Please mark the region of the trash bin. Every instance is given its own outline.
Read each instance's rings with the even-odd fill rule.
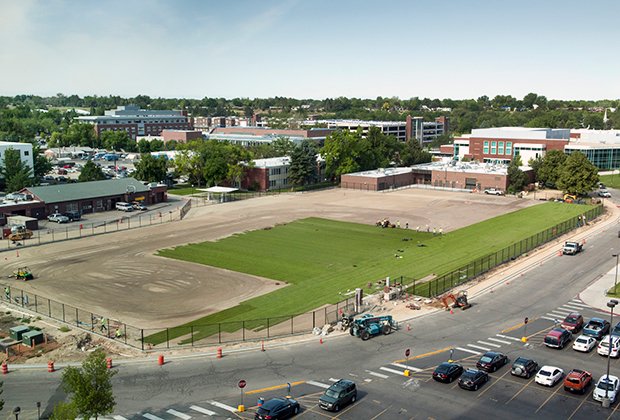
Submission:
[[[22,340],[22,336],[26,333],[30,331],[30,328],[27,326],[21,325],[14,327],[10,328],[10,337],[15,340],[19,341]]]
[[[22,337],[22,342],[24,345],[31,346],[45,342],[44,341],[44,336],[42,331],[33,330],[23,334]]]

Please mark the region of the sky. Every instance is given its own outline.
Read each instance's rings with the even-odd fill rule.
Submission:
[[[521,98],[531,91],[551,99],[620,99],[619,2],[615,0],[374,0],[105,0],[0,0],[0,95],[117,95],[128,97],[139,95],[173,98],[235,97],[260,98],[279,96],[321,99],[330,97],[477,98],[481,96],[510,95]]]

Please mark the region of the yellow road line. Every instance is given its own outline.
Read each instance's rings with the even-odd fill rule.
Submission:
[[[529,379],[527,381],[521,389],[508,400],[505,404],[507,404],[514,400],[520,394],[532,383],[536,381]]]
[[[260,389],[248,391],[245,392],[245,395],[251,395],[263,392],[271,391],[280,389],[287,388],[288,384],[280,384],[282,385],[277,385]],[[304,383],[307,381],[299,381],[295,382],[291,382],[291,387],[299,385]]]
[[[409,361],[415,360],[427,357],[445,352],[449,351],[453,347],[446,347],[441,349],[426,353],[410,357],[407,359],[402,359],[394,361],[394,363],[403,363]]]
[[[567,420],[569,420],[573,418],[573,417],[583,405],[587,400],[589,398],[585,397],[581,402],[575,409]]]
[[[559,383],[558,383],[556,387],[556,389],[538,408],[535,412],[536,413],[537,413],[545,406],[547,402],[551,400],[552,397],[557,394],[558,391],[563,388],[563,384]]]
[[[389,407],[385,409],[371,419],[369,420],[374,420],[376,419],[384,413],[389,409]]]
[[[500,382],[506,375],[510,373],[510,370],[507,371],[493,382],[489,384],[487,381],[487,383],[482,391],[478,394],[477,398],[479,398],[483,395],[491,388],[496,384]]]

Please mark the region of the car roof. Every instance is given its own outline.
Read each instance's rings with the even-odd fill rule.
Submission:
[[[575,377],[575,376],[579,377],[583,375],[584,374],[589,373],[589,372],[579,369],[572,369],[567,376],[568,377]]]
[[[542,371],[542,370],[549,371],[558,370],[562,370],[561,368],[554,366],[549,365],[545,365],[539,370]]]
[[[587,323],[594,323],[592,322],[601,323],[605,323],[606,321],[600,318],[598,318],[594,317],[596,318],[591,318],[589,322]]]
[[[563,334],[568,331],[562,328],[553,328],[547,335],[559,336],[559,335]]]
[[[265,409],[272,409],[278,407],[283,404],[284,404],[288,401],[287,400],[282,398],[272,398],[263,404],[262,407]]]
[[[331,385],[330,388],[342,388],[354,384],[352,385],[356,384],[352,381],[345,379],[341,379]]]
[[[515,359],[514,363],[521,362],[527,362],[532,361],[534,360],[526,357],[522,357],[520,356],[516,359]]]
[[[491,351],[484,353],[483,357],[484,356],[488,356],[493,357],[498,355],[502,356],[503,354],[498,352],[492,351]]]
[[[573,317],[579,317],[582,315],[578,312],[570,312],[566,317],[566,318]]]

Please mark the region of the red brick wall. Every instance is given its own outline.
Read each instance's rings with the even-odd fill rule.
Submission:
[[[163,130],[162,133],[163,141],[166,142],[173,140],[180,142],[186,142],[191,140],[202,139],[202,131],[181,131],[167,130]]]
[[[241,188],[246,190],[253,189],[260,191],[266,191],[269,187],[269,168],[249,168],[246,172],[245,176],[241,183]]]

